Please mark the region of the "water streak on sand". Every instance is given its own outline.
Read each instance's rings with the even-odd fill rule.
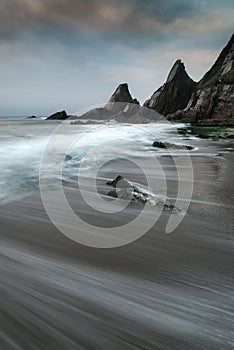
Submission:
[[[93,249],[76,244],[61,234],[51,223],[43,207],[39,194],[35,193],[27,198],[21,198],[23,188],[28,196],[30,188],[34,192],[40,156],[44,145],[56,124],[30,121],[18,126],[15,120],[10,122],[3,133],[0,127],[0,151],[2,170],[0,176],[2,194],[12,201],[0,207],[0,272],[1,276],[0,293],[1,300],[0,309],[0,350],[82,350],[86,349],[123,350],[189,350],[233,350],[234,344],[233,319],[234,315],[233,280],[233,250],[234,246],[233,231],[233,154],[227,154],[228,161],[220,167],[220,157],[212,156],[221,150],[220,144],[212,144],[205,140],[199,143],[199,153],[195,151],[192,158],[195,175],[193,196],[188,213],[172,235],[164,235],[169,213],[163,213],[158,222],[138,241],[120,248],[112,249]],[[85,205],[72,182],[82,151],[94,144],[99,134],[95,129],[86,135],[86,139],[71,151],[72,159],[65,163],[64,175],[67,180],[64,190],[75,212],[94,226],[115,227],[133,219],[139,208],[133,203],[122,212],[110,216],[95,212]],[[177,180],[173,157],[160,157],[166,153],[151,148],[152,141],[144,129],[137,136],[133,126],[118,126],[102,126],[106,132],[105,137],[115,137],[118,132],[127,140],[122,149],[110,149],[115,156],[118,152],[131,153],[137,157],[145,155],[147,168],[152,169],[151,162],[156,153],[164,167],[169,198],[176,198]],[[145,177],[133,165],[119,160],[100,172],[100,176],[97,180],[101,195],[107,178],[114,178],[117,170],[134,183],[145,185]],[[183,153],[177,152],[177,157],[181,160],[182,183],[185,194],[191,181],[183,162]],[[173,126],[170,130],[160,130],[160,134],[176,142]],[[142,146],[136,149],[129,147],[128,141],[136,138]],[[160,173],[149,172],[150,176],[160,182]],[[73,126],[74,133],[88,128]],[[154,188],[154,193],[160,194],[160,186]],[[13,200],[18,193],[21,199],[17,202]],[[197,139],[190,139],[193,145],[197,144]],[[91,190],[87,176],[87,191]],[[157,128],[151,124],[145,128]]]

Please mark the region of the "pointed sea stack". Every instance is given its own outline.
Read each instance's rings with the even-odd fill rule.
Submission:
[[[118,102],[123,103],[132,103],[140,105],[139,104],[139,102],[135,99],[133,99],[129,91],[128,84],[126,83],[122,83],[124,84],[120,84],[112,95],[108,103],[114,103]]]
[[[137,111],[136,105],[139,106],[139,101],[138,103],[137,99],[133,99],[129,91],[128,84],[126,83],[122,83],[124,84],[120,84],[112,95],[110,99],[105,107],[108,111],[110,111],[115,114],[118,113],[123,112],[133,114],[134,111]]]
[[[234,50],[234,33],[228,43],[222,51],[214,64],[211,68],[200,81],[187,106],[179,118],[205,125],[213,124],[222,125],[234,125]]]
[[[79,119],[90,119],[95,120],[112,119],[116,119],[120,118],[120,113],[125,115],[126,117],[135,113],[139,106],[139,102],[131,96],[127,83],[122,83],[124,84],[120,84],[112,95],[107,104],[103,107],[94,109],[82,115]]]
[[[189,77],[181,60],[177,60],[173,66],[169,74],[165,84],[158,89],[152,96],[150,99],[145,102],[144,106],[151,108],[163,115],[169,114],[185,108],[190,98],[196,87],[196,83]]]

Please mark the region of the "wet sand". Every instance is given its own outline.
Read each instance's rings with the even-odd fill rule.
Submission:
[[[234,309],[233,289],[234,285],[233,270],[233,192],[233,152],[219,157],[209,157],[198,155],[192,157],[195,177],[193,198],[186,216],[178,228],[171,234],[165,234],[165,226],[168,220],[168,213],[163,213],[159,220],[149,232],[134,243],[122,247],[110,249],[96,249],[80,245],[68,239],[53,226],[45,212],[38,194],[10,204],[0,207],[1,247],[0,267],[1,273],[1,311],[0,315],[1,329],[0,337],[2,350],[20,349],[24,350],[117,349],[174,349],[233,349],[234,345],[233,321]],[[66,193],[76,211],[94,225],[116,225],[125,220],[130,220],[138,208],[132,204],[122,215],[108,217],[96,213],[86,207],[75,189],[67,188]],[[173,197],[175,190],[175,184],[172,159],[161,158],[168,172],[168,194]],[[125,169],[125,175],[129,173],[129,180],[143,183],[141,176],[119,166],[120,172]],[[185,177],[183,186],[190,180]]]

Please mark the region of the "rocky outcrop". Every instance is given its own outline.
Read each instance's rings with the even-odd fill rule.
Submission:
[[[190,98],[196,87],[196,83],[189,77],[181,60],[177,60],[173,66],[169,74],[165,84],[158,89],[152,96],[150,99],[145,102],[144,106],[151,108],[163,115],[176,112],[185,108]]]
[[[146,101],[144,105],[157,111],[170,120],[180,120],[186,122],[192,122],[204,125],[234,125],[234,37],[234,33],[229,42],[222,51],[214,64],[211,68],[197,84],[187,75],[183,63],[179,60],[176,61],[168,76],[166,83],[155,92],[150,99]]]
[[[189,150],[193,150],[194,148],[192,146],[188,145],[179,145],[173,144],[166,142],[158,141],[154,141],[152,145],[154,147],[164,149],[169,149],[186,150],[184,149]]]
[[[122,111],[130,113],[131,111],[131,115],[134,111],[137,111],[136,105],[139,106],[139,103],[137,99],[133,99],[129,91],[128,84],[126,83],[122,83],[124,84],[120,84],[112,95],[110,99],[105,107],[105,109],[114,113],[122,112]]]
[[[112,103],[117,103],[115,102],[121,103],[125,103],[125,104],[129,103],[138,104],[139,106],[139,101],[138,103],[137,99],[133,99],[129,91],[128,84],[126,83],[122,83],[124,84],[120,84],[112,95],[106,107],[108,108],[108,107],[110,108]]]
[[[69,117],[64,109],[63,111],[57,112],[51,115],[46,119],[48,120],[65,120]]]
[[[124,119],[125,121],[129,121],[127,118],[132,116],[137,113],[140,104],[137,99],[133,98],[132,97],[129,91],[128,84],[124,83],[120,84],[112,95],[107,104],[103,107],[94,109],[82,115],[79,119],[107,120],[112,119],[120,120]]]
[[[98,121],[99,120],[105,120],[110,118],[112,114],[112,113],[103,107],[104,108],[96,108],[89,111],[80,116],[77,121],[73,122],[74,124],[79,123],[79,120],[89,120],[89,119]]]
[[[232,123],[234,122],[234,93],[233,84],[217,84],[217,86],[212,86],[199,89],[193,94],[186,108],[182,111],[176,115],[176,119],[182,119],[185,121],[198,123],[206,120],[209,124],[208,120],[212,120],[219,124],[225,120],[225,124],[229,124],[228,121]],[[168,116],[171,120],[175,118],[172,114],[172,118]]]
[[[112,181],[108,181],[106,184],[113,187],[113,189],[107,193],[108,196],[137,203],[143,205],[151,205],[159,208],[170,213],[176,214],[180,214],[181,210],[177,207],[167,198],[163,196],[153,194],[133,184],[120,175],[119,175]]]
[[[223,124],[228,125],[234,125],[234,46],[234,33],[226,46],[222,51],[214,64],[208,72],[204,76],[198,84],[196,89],[193,93],[186,107],[182,110],[167,116],[168,119],[179,119],[184,121],[207,124],[215,124],[219,125]]]
[[[204,76],[201,80],[198,85],[198,89],[215,86],[217,84],[233,84],[234,80],[234,34],[233,34],[228,43],[221,52],[214,64],[211,68]]]

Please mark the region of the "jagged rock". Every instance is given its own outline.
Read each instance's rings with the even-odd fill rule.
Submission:
[[[118,175],[113,181],[108,181],[106,184],[114,187],[114,190],[108,191],[108,195],[112,197],[131,201],[140,204],[144,204],[142,205],[148,204],[153,206],[157,206],[157,207],[169,212],[169,213],[173,213],[180,214],[181,210],[173,205],[166,197],[161,196],[157,196],[144,191],[142,189],[135,186],[128,181],[122,176]]]
[[[112,95],[105,107],[106,110],[111,112],[113,117],[114,117],[114,115],[118,116],[120,114],[124,114],[125,117],[127,117],[137,113],[139,107],[139,103],[137,99],[133,99],[129,91],[128,84],[126,83],[122,83],[124,84],[120,84]]]
[[[139,106],[139,101],[138,103],[137,99],[133,99],[129,91],[128,84],[126,83],[122,83],[124,84],[120,84],[112,95],[108,103],[109,104],[118,102],[131,103],[138,104]],[[108,108],[108,105],[107,106]]]
[[[130,95],[128,84],[126,83],[124,83],[119,85],[112,95],[107,104],[105,107],[107,110],[112,109],[112,105],[115,103],[122,103],[126,106],[129,104],[133,104],[138,105],[140,104],[138,100],[136,98],[132,98],[131,93]]]
[[[116,189],[109,192],[108,195],[118,198],[127,200],[131,200],[135,189],[134,186],[120,175],[119,175],[112,181],[108,181],[107,184],[112,186]]]
[[[117,185],[119,181],[123,180],[125,178],[121,175],[118,175],[114,180],[110,181],[109,180],[106,184],[110,186],[116,187],[116,185]]]
[[[216,125],[220,126],[227,125],[231,126],[234,125],[234,37],[234,33],[228,43],[222,51],[214,64],[211,68],[198,83],[193,82],[188,76],[180,60],[176,61],[171,71],[165,84],[156,91],[150,99],[145,102],[145,106],[152,108],[165,116],[169,120],[180,120],[184,122],[190,122],[202,125]]]
[[[137,113],[139,109],[140,105],[137,99],[133,98],[132,97],[129,91],[128,84],[124,83],[120,84],[112,95],[107,104],[103,107],[94,109],[84,114],[79,118],[83,119],[102,120],[102,119],[106,120],[117,119],[125,122],[129,120],[127,118],[131,117]]]
[[[61,111],[60,111],[53,114],[49,116],[46,120],[65,120],[69,117],[66,112],[65,110]]]
[[[198,85],[198,89],[202,89],[202,88],[215,86],[218,84],[233,84],[234,80],[234,34],[233,34],[226,46],[224,48],[221,52],[214,64],[211,68],[204,76],[200,81]]]
[[[181,60],[177,60],[173,66],[168,76],[166,83],[162,86],[154,93],[150,99],[145,102],[144,106],[151,108],[164,115],[175,112],[181,110],[185,108],[194,90],[195,90],[196,84],[188,75],[185,69],[185,67]]]
[[[204,124],[211,125],[213,124],[218,125],[234,125],[234,85],[233,87],[234,79],[234,33],[228,43],[222,51],[214,64],[199,82],[186,107],[182,111],[167,116],[168,119],[182,120],[183,121],[198,123],[202,120]]]

